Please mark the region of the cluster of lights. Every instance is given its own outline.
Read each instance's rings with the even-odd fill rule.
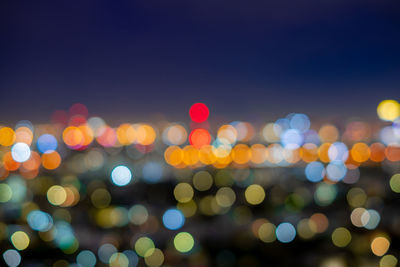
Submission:
[[[395,167],[400,161],[400,104],[394,100],[384,100],[378,105],[377,112],[384,125],[378,128],[360,120],[347,123],[341,131],[334,124],[321,124],[314,128],[307,114],[293,113],[259,128],[248,122],[236,121],[219,126],[215,132],[211,128],[209,107],[202,103],[195,103],[189,108],[190,127],[180,122],[156,124],[144,123],[124,123],[116,127],[109,126],[101,117],[90,117],[87,108],[81,104],[75,104],[67,111],[54,112],[52,124],[33,125],[30,121],[19,121],[14,129],[5,125],[0,128],[0,202],[4,216],[8,216],[0,225],[0,239],[7,239],[11,247],[2,252],[4,263],[10,266],[24,265],[21,251],[28,250],[39,242],[49,243],[67,256],[54,261],[53,266],[70,266],[72,261],[78,266],[96,266],[100,263],[112,266],[136,266],[141,262],[150,267],[160,266],[172,259],[169,264],[183,262],[185,258],[204,257],[200,233],[190,225],[203,217],[223,216],[229,219],[234,227],[250,226],[246,238],[253,236],[262,243],[290,243],[298,239],[305,241],[328,237],[331,244],[339,249],[349,249],[360,254],[368,252],[380,257],[379,264],[383,267],[395,266],[398,260],[396,256],[389,254],[391,241],[389,233],[381,226],[383,194],[367,190],[369,184],[361,183],[361,167],[374,168],[382,166],[385,172],[392,172],[387,182],[392,194],[400,194],[400,175]],[[73,226],[77,216],[84,216],[88,222],[114,233],[94,244]],[[174,199],[175,203],[162,208],[143,196],[146,192],[131,189],[146,186],[150,188],[158,185],[168,189],[172,183],[173,188],[163,192]],[[329,208],[335,201],[339,201],[343,194],[349,209],[344,220],[337,220],[322,212],[307,214],[305,207]],[[358,243],[367,239],[351,228],[366,230],[369,248],[356,248]],[[260,215],[257,211],[261,206],[276,209],[270,216]],[[336,266],[342,266],[339,259],[331,258],[324,262]],[[227,257],[225,263],[232,263],[229,252],[220,252]],[[87,211],[84,215],[76,213],[83,210]],[[128,240],[128,247],[120,240]],[[130,235],[122,237],[127,229]],[[288,182],[291,175],[295,181]]]

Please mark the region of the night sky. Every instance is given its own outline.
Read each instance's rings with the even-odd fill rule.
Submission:
[[[192,103],[200,101],[208,105],[213,115],[235,119],[252,120],[256,118],[275,119],[290,112],[304,112],[313,117],[343,117],[356,116],[367,119],[376,119],[376,106],[381,100],[389,98],[398,99],[400,90],[400,1],[356,1],[342,0],[288,1],[284,0],[268,1],[190,1],[184,0],[56,1],[18,1],[4,0],[0,5],[1,40],[0,45],[0,122],[15,122],[24,118],[38,123],[48,121],[54,109],[66,109],[75,102],[85,103],[91,113],[113,120],[150,119],[149,114],[162,113],[169,119],[188,119],[187,111]]]

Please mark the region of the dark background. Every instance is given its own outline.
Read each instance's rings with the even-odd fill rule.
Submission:
[[[213,114],[231,119],[250,119],[255,118],[275,119],[290,112],[304,112],[313,117],[343,117],[356,116],[367,119],[376,119],[376,106],[383,99],[398,98],[400,75],[400,1],[307,0],[303,1],[210,1],[159,0],[83,1],[4,1],[0,4],[1,39],[0,44],[0,122],[8,123],[27,118],[34,122],[46,122],[55,109],[66,109],[75,102],[86,104],[90,112],[112,120],[148,119],[150,113],[162,113],[169,119],[188,119],[187,111],[191,104],[198,101],[206,102]]]

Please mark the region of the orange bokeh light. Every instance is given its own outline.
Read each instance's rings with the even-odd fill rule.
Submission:
[[[370,148],[364,143],[355,143],[350,151],[351,156],[354,161],[361,163],[366,161],[369,159],[371,152],[370,153]]]
[[[68,126],[63,132],[62,137],[65,144],[70,147],[81,146],[84,141],[84,136],[81,130],[77,127],[73,126]]]
[[[18,169],[20,167],[21,163],[14,161],[14,158],[13,160],[11,152],[8,152],[4,154],[3,159],[3,165],[6,170],[10,171],[14,171]]]
[[[0,145],[5,146],[10,146],[15,142],[16,136],[14,130],[8,127],[2,127],[0,130]]]
[[[43,167],[49,170],[53,170],[59,167],[61,163],[61,158],[58,152],[54,151],[50,153],[46,153],[42,155],[42,163]]]
[[[385,158],[385,147],[383,144],[379,143],[374,143],[370,145],[370,159],[375,162],[380,162],[384,160]]]
[[[211,141],[211,136],[209,132],[205,129],[199,128],[194,130],[193,130],[189,136],[189,138],[190,144],[197,148],[201,148],[202,146],[209,145]]]

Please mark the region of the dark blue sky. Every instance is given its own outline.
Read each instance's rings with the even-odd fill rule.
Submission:
[[[196,101],[206,102],[213,113],[232,119],[276,118],[291,112],[304,112],[312,116],[346,117],[350,115],[376,119],[375,109],[380,100],[387,98],[398,99],[400,90],[400,1],[386,1],[317,0],[309,1],[210,1],[165,0],[75,1],[6,1],[0,4],[1,41],[0,46],[1,96],[0,105],[1,121],[6,122],[27,119],[34,121],[46,121],[54,109],[67,109],[72,103],[79,102],[86,104],[90,112],[109,118],[128,119],[144,119],[151,113],[164,113],[169,119],[186,119],[189,106]]]

